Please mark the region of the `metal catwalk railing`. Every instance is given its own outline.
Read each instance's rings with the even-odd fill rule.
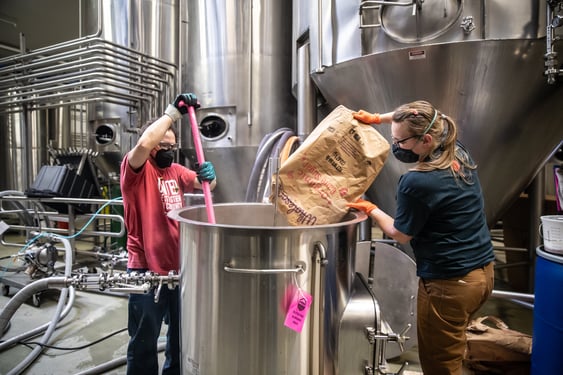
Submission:
[[[123,204],[121,199],[72,198],[66,197],[53,197],[35,198],[22,195],[15,195],[14,191],[0,192],[0,222],[4,225],[0,226],[0,245],[20,248],[26,244],[6,242],[4,235],[11,231],[24,233],[29,237],[30,232],[40,232],[68,236],[74,247],[75,237],[86,238],[84,237],[119,238],[125,236],[126,232],[124,220],[121,214],[112,214],[104,211],[100,211],[99,207],[114,206],[119,206]],[[85,205],[91,208],[91,211],[99,210],[94,213],[81,213],[74,208],[80,205]],[[65,214],[47,206],[53,204],[68,206]],[[65,223],[67,227],[61,228],[58,224]]]

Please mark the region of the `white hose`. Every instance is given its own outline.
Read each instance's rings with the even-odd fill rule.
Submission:
[[[16,375],[21,373],[40,355],[43,350],[43,345],[48,344],[50,338],[61,318],[62,313],[65,306],[68,293],[68,288],[65,287],[71,274],[73,259],[73,252],[69,241],[65,238],[58,236],[54,236],[63,242],[65,250],[65,277],[51,277],[38,280],[26,286],[13,296],[4,308],[0,314],[0,332],[3,332],[5,328],[16,311],[23,303],[37,293],[53,287],[64,287],[61,291],[57,307],[55,313],[48,326],[46,331],[41,340],[39,345],[36,346],[28,356],[9,372],[8,375]]]
[[[29,338],[34,337],[45,331],[48,327],[50,323],[48,322],[36,328],[26,332],[20,334],[4,341],[0,345],[0,352],[8,349],[22,341],[23,341]],[[69,287],[69,295],[67,304],[66,304],[65,309],[61,314],[59,322],[63,320],[68,314],[71,310],[74,303],[76,293],[74,287]]]
[[[43,345],[48,344],[49,340],[57,325],[59,321],[60,316],[64,307],[66,298],[68,293],[68,288],[63,288],[61,291],[57,308],[53,317],[46,331],[41,340],[39,345],[37,345],[27,357],[9,372],[7,375],[16,375],[20,374],[40,355],[43,350]]]
[[[51,277],[49,278],[39,279],[27,285],[12,297],[5,306],[0,314],[0,331],[3,331],[12,317],[19,307],[35,294],[55,286],[58,287],[63,286],[67,278],[63,277]]]
[[[292,130],[288,128],[280,128],[264,137],[258,150],[255,162],[251,171],[247,188],[245,199],[246,202],[256,202],[259,193],[257,192],[263,172],[273,148],[278,140],[286,133],[292,132]]]

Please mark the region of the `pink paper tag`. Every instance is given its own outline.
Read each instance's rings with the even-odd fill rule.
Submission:
[[[295,293],[293,297],[287,313],[284,324],[287,327],[297,332],[301,332],[310,307],[313,299],[311,295],[304,291],[299,288]]]

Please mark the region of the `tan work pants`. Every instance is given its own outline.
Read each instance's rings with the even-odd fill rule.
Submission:
[[[443,280],[419,280],[417,308],[417,330],[420,362],[424,375],[462,375],[462,362],[466,344],[465,330],[471,317],[484,303],[491,294],[494,284],[494,267],[492,262],[485,266],[474,270],[462,277]]]

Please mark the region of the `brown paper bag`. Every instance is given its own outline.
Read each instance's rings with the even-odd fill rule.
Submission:
[[[464,366],[473,370],[476,374],[523,375],[529,374],[532,348],[532,336],[510,329],[503,321],[496,317],[492,316],[483,316],[471,321],[466,330],[467,341],[466,352],[464,358]],[[494,322],[495,328],[483,323],[487,321]]]
[[[339,106],[330,113],[313,131],[302,144],[280,167],[277,179],[273,177],[271,201],[276,203],[278,212],[286,216],[288,222],[292,225],[316,225],[338,223],[348,211],[347,203],[355,201],[365,193],[383,167],[389,152],[390,146],[386,139],[371,126],[362,124],[353,118],[352,111],[343,106]]]

